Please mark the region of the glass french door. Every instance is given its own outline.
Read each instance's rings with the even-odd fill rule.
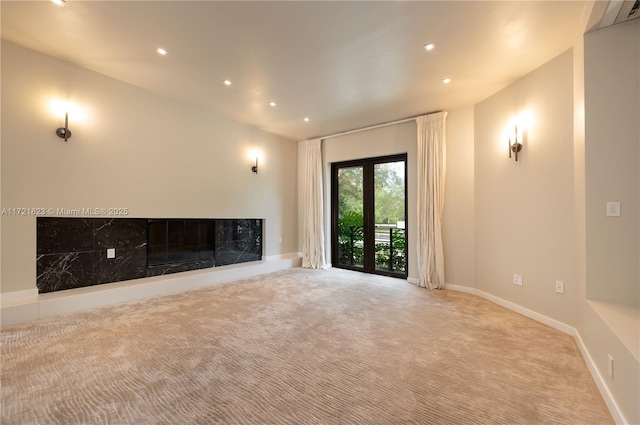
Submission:
[[[332,164],[332,266],[370,273],[406,278],[407,274],[406,181],[406,154],[363,159]]]

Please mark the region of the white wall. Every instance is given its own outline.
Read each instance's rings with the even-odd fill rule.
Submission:
[[[640,21],[635,20],[585,34],[584,45],[585,109],[586,248],[586,299],[581,300],[582,320],[578,329],[598,371],[627,423],[640,424],[640,305],[640,210]],[[621,201],[621,217],[606,217],[605,206],[607,201]],[[614,375],[610,377],[608,371],[608,356],[614,358]]]
[[[457,110],[450,112],[447,118],[447,169],[444,216],[443,221],[443,233],[445,257],[445,277],[447,284],[475,287],[475,216],[474,193],[475,189],[474,174],[474,109],[470,107],[465,109]]]
[[[639,232],[640,144],[640,78],[639,58],[640,54],[640,23],[633,21],[585,34],[586,124],[586,148],[587,268],[587,298],[596,300],[638,306],[640,302],[640,292],[638,263],[640,258]],[[620,217],[605,217],[606,201],[621,201],[622,213]]]
[[[576,320],[576,294],[573,214],[573,98],[572,51],[568,51],[475,106],[475,246],[476,288],[574,327]],[[522,113],[529,114],[530,123],[518,163],[508,157],[506,132],[512,119]],[[555,280],[564,281],[565,294],[556,294]],[[524,286],[513,285],[513,274],[523,275]]]
[[[640,113],[640,21],[632,21],[587,34],[584,43],[577,41],[575,51],[565,53],[475,106],[475,229],[476,289],[576,328],[589,365],[616,419],[626,423],[640,423],[640,367],[639,250],[640,134],[638,120]],[[518,163],[508,160],[503,131],[510,118],[524,110],[531,112],[532,126]],[[604,211],[606,200],[621,200],[623,207],[622,218],[605,218]],[[565,295],[555,294],[552,284],[556,279],[565,281]],[[524,276],[524,287],[517,287],[511,283],[514,272]],[[614,378],[608,374],[608,355],[614,358]]]
[[[270,256],[297,251],[297,203],[296,146],[294,142],[159,96],[127,84],[18,46],[2,40],[2,53],[1,208],[58,208],[121,207],[129,209],[129,217],[265,218],[265,255]],[[36,269],[36,218],[32,215],[19,216],[3,215],[2,220],[1,292],[35,289]],[[55,135],[55,129],[64,123],[50,112],[49,103],[52,98],[72,100],[85,111],[85,118],[70,117],[71,139],[66,143]],[[255,147],[262,151],[259,174],[252,173],[248,152]]]

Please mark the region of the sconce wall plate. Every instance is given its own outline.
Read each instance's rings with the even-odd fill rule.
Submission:
[[[57,133],[58,137],[62,138],[66,141],[70,138],[72,134],[70,130],[67,127],[66,129],[61,127],[56,130],[56,135]]]
[[[522,144],[518,142],[517,142],[513,144],[510,143],[509,159],[510,158],[512,157],[511,152],[515,153],[515,161],[518,161],[518,151],[519,153],[522,149]]]

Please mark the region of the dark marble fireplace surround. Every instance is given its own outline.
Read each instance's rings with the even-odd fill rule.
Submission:
[[[37,274],[36,283],[39,293],[44,293],[166,274],[260,260],[262,256],[263,219],[172,219],[122,218],[37,217]],[[106,252],[110,249],[115,249],[115,257],[109,259]]]

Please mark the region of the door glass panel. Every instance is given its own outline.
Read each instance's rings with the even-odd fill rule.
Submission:
[[[405,201],[405,161],[390,162],[374,164],[374,203],[375,237],[375,269],[380,270],[399,272],[405,272],[406,268]]]
[[[407,154],[396,154],[384,157],[366,158],[333,163],[331,167],[331,211],[332,223],[331,257],[333,266],[370,273],[406,278],[407,270],[406,189]]]
[[[356,167],[340,168],[338,174],[338,263],[343,265],[358,266],[364,266],[364,256],[363,183],[363,166]]]

